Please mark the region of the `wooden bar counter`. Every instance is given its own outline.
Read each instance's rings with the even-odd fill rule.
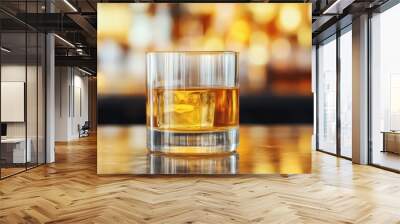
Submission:
[[[148,151],[146,147],[146,127],[141,125],[135,126],[112,126],[104,125],[98,127],[97,138],[97,173],[102,175],[121,174],[146,175],[170,175],[179,174],[183,175],[214,174],[226,175],[245,174],[272,174],[276,173],[285,174],[311,173],[311,144],[312,126],[306,125],[278,125],[268,126],[240,125],[240,142],[236,153],[224,155],[210,156],[187,156],[181,155],[177,156],[161,154],[153,154]]]

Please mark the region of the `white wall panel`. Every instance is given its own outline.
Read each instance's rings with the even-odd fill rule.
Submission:
[[[25,86],[24,82],[1,82],[1,122],[24,122],[24,104],[25,96],[24,98],[25,90]]]

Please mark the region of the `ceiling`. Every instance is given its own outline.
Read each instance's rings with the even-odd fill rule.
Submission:
[[[1,37],[6,39],[1,43],[10,42],[16,50],[15,54],[24,50],[24,41],[23,34],[17,34],[27,28],[31,31],[48,32],[55,32],[60,38],[56,38],[56,65],[74,65],[84,67],[94,71],[96,70],[96,36],[97,20],[96,7],[97,3],[112,2],[139,2],[137,1],[95,0],[47,0],[47,8],[45,0],[36,0],[32,1],[20,0],[1,0],[0,7],[0,15],[1,29],[4,34]],[[330,35],[325,32],[339,20],[378,6],[384,3],[387,0],[312,0],[296,1],[270,0],[269,2],[283,2],[312,3],[313,25],[313,39],[315,43],[321,36]],[[224,2],[224,0],[216,1],[217,2]],[[249,2],[247,1],[236,1],[239,2]],[[192,0],[189,2],[197,2]]]

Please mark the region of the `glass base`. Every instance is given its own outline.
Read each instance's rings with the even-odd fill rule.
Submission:
[[[238,161],[238,153],[230,153],[226,155],[214,154],[206,156],[204,155],[194,155],[184,156],[172,154],[150,153],[148,155],[149,166],[149,170],[150,174],[233,174],[237,173]]]
[[[203,132],[184,132],[160,130],[147,128],[147,148],[152,152],[184,154],[212,154],[231,153],[236,151],[236,148],[239,142],[239,131],[237,127],[223,130],[219,130]]]

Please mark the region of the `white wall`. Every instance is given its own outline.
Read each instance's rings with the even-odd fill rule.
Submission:
[[[55,70],[55,141],[68,141],[68,131],[69,127],[68,120],[70,115],[68,110],[69,106],[69,98],[68,94],[70,81],[69,68],[65,67],[56,67]]]
[[[7,137],[12,138],[24,138],[25,134],[29,140],[32,158],[32,162],[36,162],[37,157],[40,163],[44,162],[44,150],[45,145],[44,138],[44,127],[45,123],[44,116],[44,83],[42,69],[41,67],[31,66],[25,66],[25,64],[5,64],[1,66],[1,82],[24,82],[26,86],[26,108],[25,105],[21,108],[23,114],[26,112],[26,120],[21,122],[5,122],[7,125]],[[2,107],[1,110],[11,110],[10,108]],[[7,96],[2,95],[2,98]]]
[[[382,13],[373,15],[371,20],[372,38],[372,68],[371,81],[372,135],[372,148],[375,153],[372,158],[374,163],[379,160],[380,153],[383,148],[383,136],[382,131],[400,130],[400,66],[398,54],[400,51],[400,46],[399,41],[400,37],[400,33],[397,28],[400,18],[400,5],[397,5]]]
[[[81,72],[75,68],[69,67],[56,67],[56,76],[55,107],[55,141],[70,141],[79,137],[78,129],[78,125],[83,125],[85,121],[88,121],[88,78]]]
[[[81,72],[77,76],[75,72],[74,79],[74,84],[73,82],[74,88],[74,107],[72,110],[73,113],[72,126],[71,134],[76,137],[78,137],[79,133],[77,128],[78,124],[83,125],[85,121],[88,121],[88,78],[86,77],[81,76]]]
[[[26,74],[26,69],[25,65],[1,65],[1,81],[11,81],[26,82],[25,78]],[[25,122],[12,122],[7,124],[7,137],[25,137]],[[35,101],[31,98],[36,98],[36,89],[31,88],[27,88],[27,102],[29,103]],[[36,124],[36,114],[28,113],[27,116],[28,122],[34,121]],[[28,66],[27,69],[28,74],[35,73],[36,75],[36,67]],[[36,130],[36,126],[30,125],[28,123],[28,129],[31,127]],[[31,84],[32,80],[29,80],[29,85],[36,85],[36,81]],[[36,104],[29,105],[36,108]],[[4,110],[8,108],[0,108]],[[28,130],[28,134],[31,132]]]

